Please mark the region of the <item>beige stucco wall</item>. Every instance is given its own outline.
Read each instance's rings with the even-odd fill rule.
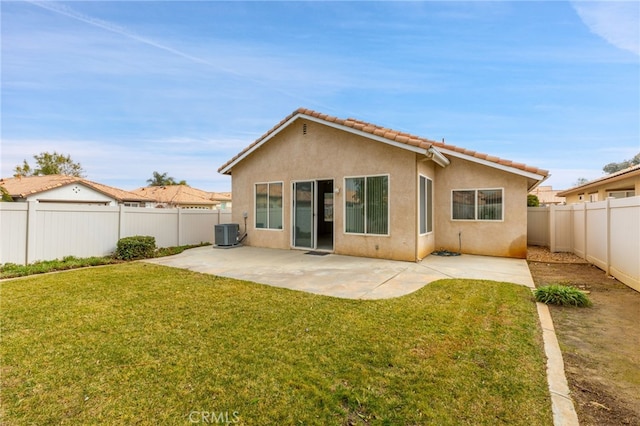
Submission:
[[[410,261],[420,260],[439,248],[455,251],[459,248],[458,232],[461,232],[463,253],[526,258],[527,207],[526,203],[527,179],[511,173],[455,157],[449,155],[450,165],[443,168],[422,156],[409,151],[303,119],[298,119],[236,165],[232,169],[233,211],[233,222],[244,224],[243,214],[247,212],[247,237],[243,242],[248,245],[284,249],[291,249],[292,182],[307,180],[334,180],[334,187],[340,190],[334,197],[334,252],[340,254]],[[344,177],[389,174],[390,219],[389,236],[345,234],[344,229]],[[455,221],[451,219],[451,191],[455,189],[482,189],[503,188],[504,216],[503,221]],[[255,229],[255,183],[283,182],[283,230]],[[432,179],[434,216],[433,232],[419,236],[418,199],[419,175]],[[306,134],[302,133],[306,123]]]
[[[608,181],[573,192],[566,195],[566,204],[572,204],[585,202],[589,202],[591,194],[597,194],[597,201],[603,201],[608,197],[608,193],[613,191],[628,190],[634,190],[636,196],[640,195],[640,172],[637,175],[617,180]],[[583,200],[579,199],[581,194],[583,195]]]
[[[435,196],[432,195],[433,199],[433,228],[432,232],[418,236],[417,260],[423,259],[435,250],[435,235],[437,231],[435,220]],[[435,179],[435,169],[440,167],[431,161],[418,158],[417,165],[416,188],[419,188],[419,176],[421,175],[432,180],[432,192],[435,191],[436,184]],[[415,212],[416,229],[419,230],[419,222],[418,211],[419,195],[417,190],[416,190],[415,201]]]
[[[527,226],[527,178],[465,160],[449,156],[451,163],[447,168],[435,167],[435,247],[457,252],[459,248],[459,232],[461,237],[462,253],[522,258],[526,257],[527,246],[526,242]],[[504,221],[470,221],[452,220],[451,212],[452,190],[477,189],[490,189],[503,187]]]
[[[233,221],[244,226],[243,212],[248,212],[247,228],[248,236],[243,242],[248,245],[285,249],[291,248],[291,219],[292,181],[334,179],[334,188],[340,188],[334,199],[334,253],[341,254],[411,261],[416,261],[417,231],[416,198],[417,194],[416,157],[415,153],[355,135],[304,119],[298,119],[261,147],[235,166],[232,171],[233,211]],[[389,174],[390,219],[388,236],[344,234],[344,177]],[[284,217],[282,230],[255,229],[254,185],[260,182],[283,182],[283,203]],[[421,239],[421,247],[428,248],[430,236]],[[427,173],[432,173],[432,164],[419,166]],[[303,124],[307,125],[307,132],[303,134]]]

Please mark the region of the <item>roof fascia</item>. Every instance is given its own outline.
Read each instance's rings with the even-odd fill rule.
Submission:
[[[340,124],[328,121],[302,113],[297,113],[277,128],[258,143],[250,148],[239,157],[227,166],[220,170],[221,175],[229,173],[234,166],[262,146],[299,118],[303,118],[323,125],[341,130],[360,136],[420,154],[427,155],[427,150],[423,148],[415,147],[394,141],[369,133]]]
[[[606,185],[612,183],[622,180],[635,177],[638,174],[640,174],[640,170],[631,170],[631,171],[613,176],[600,178],[582,185],[559,192],[557,196],[565,196],[583,191],[596,188],[602,185]]]
[[[294,121],[305,114],[297,113],[288,120],[278,127],[257,144],[251,147],[235,160],[219,171],[222,174],[226,174],[230,172],[233,167],[267,142],[278,134],[287,127]]]
[[[356,129],[351,127],[336,123],[327,121],[322,119],[304,114],[298,114],[299,116],[303,116],[304,118],[315,122],[360,136],[390,145],[396,147],[417,153],[427,155],[427,149],[416,147],[395,141],[376,135]]]
[[[444,148],[438,148],[444,154],[463,159],[490,167],[500,170],[519,175],[527,178],[536,180],[541,182],[548,177],[540,174],[527,171],[504,165],[458,152]]]

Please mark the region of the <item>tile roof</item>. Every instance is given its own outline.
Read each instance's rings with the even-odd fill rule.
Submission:
[[[592,180],[580,185],[562,191],[557,194],[560,196],[565,196],[572,193],[607,181],[624,179],[630,177],[640,174],[640,164],[638,164],[621,170],[599,178]]]
[[[164,186],[158,186],[142,187],[131,191],[136,194],[143,195],[159,203],[166,203],[172,205],[215,205],[220,203],[212,198],[211,193],[184,185],[168,185]]]
[[[439,150],[446,150],[455,153],[461,154],[500,165],[540,175],[546,177],[550,173],[545,170],[482,153],[440,142],[433,141],[422,137],[376,125],[352,118],[342,119],[305,108],[298,108],[251,144],[219,168],[220,173],[241,158],[273,134],[279,131],[282,126],[298,115],[306,116],[350,128],[408,146],[424,149],[434,147]]]
[[[90,181],[86,179],[78,177],[62,175],[46,175],[42,176],[32,176],[5,178],[0,179],[0,185],[4,186],[8,193],[14,198],[25,198],[31,195],[36,194],[75,183],[79,183],[91,188],[115,199],[120,202],[131,201],[140,201],[147,202],[152,200],[134,193],[106,185]]]

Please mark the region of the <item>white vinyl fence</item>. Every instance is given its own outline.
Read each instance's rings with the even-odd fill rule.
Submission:
[[[87,206],[81,205],[27,202],[0,202],[0,264],[9,262],[19,264],[31,263],[38,260],[47,260],[60,259],[65,256],[88,257],[109,255],[115,251],[119,238],[137,235],[154,236],[158,247],[168,247],[201,243],[214,241],[214,225],[231,222],[231,210],[177,209],[154,209],[134,207]]]
[[[560,206],[528,208],[528,244],[547,246],[553,252],[571,252],[602,269],[607,273],[640,292],[640,196],[617,199],[609,198],[604,201]]]

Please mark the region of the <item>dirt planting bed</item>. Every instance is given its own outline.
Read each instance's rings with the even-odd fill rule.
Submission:
[[[554,283],[571,285],[587,292],[594,306],[588,308],[568,308],[549,306],[563,355],[567,377],[579,420],[581,425],[640,425],[640,293],[614,279],[598,268],[571,254],[550,253],[546,248],[530,247],[528,258],[530,270],[537,287]]]

